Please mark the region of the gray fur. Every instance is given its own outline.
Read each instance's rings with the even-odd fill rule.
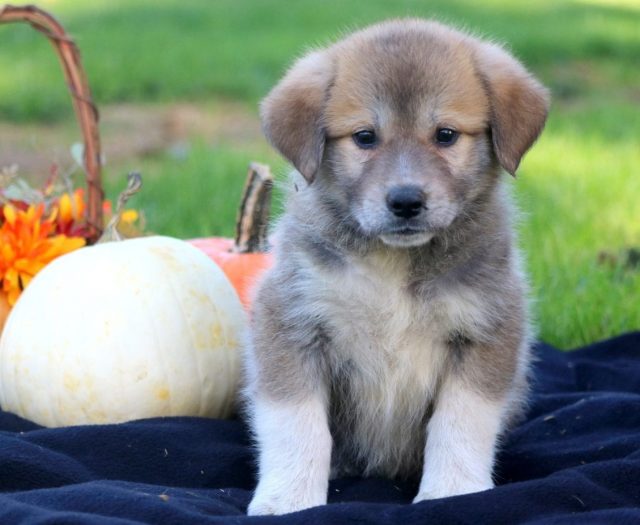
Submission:
[[[539,132],[546,116],[546,94],[541,86],[514,65],[514,83],[539,105],[525,110],[531,123],[519,122],[511,145],[500,117],[525,111],[517,106],[495,108],[495,104],[518,104],[493,95],[502,88],[482,66],[495,58],[485,58],[479,41],[439,26],[398,22],[368,30],[314,55],[322,70],[313,76],[314,61],[303,60],[308,75],[294,68],[262,106],[267,137],[297,165],[308,167],[298,192],[291,192],[285,213],[276,229],[275,265],[262,281],[254,303],[246,392],[250,407],[254,396],[290,403],[320,391],[327,402],[328,423],[333,437],[333,474],[356,473],[411,477],[421,473],[427,422],[438,398],[438,388],[446,376],[455,375],[487,398],[511,398],[510,410],[517,414],[524,398],[529,357],[529,327],[526,303],[526,284],[520,271],[512,227],[514,213],[506,195],[500,163],[511,172]],[[456,162],[421,137],[425,123],[417,118],[427,108],[436,111],[459,86],[461,80],[478,83],[473,93],[487,98],[486,127],[466,134]],[[380,237],[401,223],[384,208],[384,196],[391,186],[408,181],[425,189],[429,209],[410,224],[432,235],[429,241],[405,247],[390,245]],[[332,135],[332,127],[354,103],[371,110],[384,141],[375,154],[354,162],[350,133]],[[294,139],[295,127],[289,129],[298,106],[295,80],[304,77],[304,98],[317,104],[304,103],[302,135]],[[395,340],[424,346],[424,354],[393,347]],[[326,132],[319,140],[316,130],[305,140],[309,118]],[[456,316],[457,301],[476,313],[467,319]],[[317,163],[317,141],[323,149],[322,162]],[[361,69],[353,79],[344,79],[355,67]],[[468,71],[460,74],[455,63],[464,63]]]

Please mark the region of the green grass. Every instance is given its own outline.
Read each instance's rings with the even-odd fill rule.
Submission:
[[[640,154],[636,137],[619,128],[628,118],[630,108],[624,104],[602,104],[591,107],[588,116],[580,109],[556,108],[541,139],[526,160],[515,184],[520,207],[525,211],[521,231],[521,244],[527,254],[528,267],[533,283],[542,338],[564,347],[570,347],[640,327],[640,268],[626,268],[624,250],[640,244],[640,180],[638,173]]]
[[[269,90],[291,60],[312,46],[324,44],[346,30],[389,17],[412,15],[435,17],[506,43],[553,91],[554,105],[543,137],[525,159],[513,187],[523,212],[520,235],[531,277],[541,338],[567,349],[640,326],[640,269],[624,266],[624,249],[640,245],[640,162],[638,105],[640,101],[640,7],[635,0],[535,1],[528,2],[453,0],[446,2],[372,0],[368,1],[316,0],[190,0],[96,0],[92,1],[52,0],[42,5],[53,10],[79,43],[98,105],[125,102],[147,103],[192,102],[229,99],[242,102],[255,114],[257,101]],[[231,233],[247,163],[253,159],[271,163],[280,175],[287,169],[263,141],[210,144],[204,136],[194,140],[185,158],[166,153],[107,167],[106,188],[113,198],[127,169],[142,169],[146,188],[133,204],[144,210],[151,230],[181,237]],[[28,27],[0,27],[0,120],[16,122],[50,122],[68,117],[70,110],[59,67],[47,43]]]
[[[107,177],[105,181],[105,189],[108,196],[116,197],[126,184],[126,172],[139,169],[143,175],[143,188],[127,205],[143,211],[148,231],[184,238],[190,238],[215,235],[233,236],[237,210],[250,159],[257,159],[270,165],[275,173],[283,174],[286,170],[284,161],[264,145],[246,147],[240,150],[235,145],[223,144],[212,147],[197,139],[185,157],[168,154],[141,160],[128,161],[119,167],[118,175]],[[277,211],[281,204],[280,194],[276,192],[272,208]]]
[[[118,101],[166,101],[178,99],[207,99],[214,94],[255,103],[275,82],[291,59],[309,47],[327,42],[346,30],[390,17],[407,16],[434,17],[508,43],[512,50],[563,95],[576,95],[588,88],[581,83],[570,82],[562,75],[554,75],[554,68],[561,68],[569,61],[585,61],[604,67],[612,61],[637,66],[640,47],[638,35],[639,12],[633,1],[591,3],[551,0],[534,0],[526,3],[504,0],[429,2],[422,0],[351,0],[297,0],[293,3],[282,0],[96,0],[81,2],[74,0],[49,0],[41,3],[56,13],[81,47],[97,102],[101,104]],[[0,70],[4,72],[0,81],[0,115],[18,120],[60,117],[68,103],[63,89],[51,90],[49,86],[60,85],[60,70],[46,43],[28,27],[2,29],[2,52],[0,56]],[[15,86],[20,84],[20,95],[15,97]],[[630,81],[636,74],[629,71]],[[44,97],[42,86],[48,86]]]

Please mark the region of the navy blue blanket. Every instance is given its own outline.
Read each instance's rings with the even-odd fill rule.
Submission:
[[[533,398],[528,418],[509,435],[500,454],[497,475],[498,487],[491,491],[410,505],[417,486],[384,479],[342,479],[330,483],[329,505],[281,517],[247,518],[244,513],[255,483],[254,456],[242,422],[184,418],[153,419],[118,425],[44,429],[7,413],[0,413],[0,523],[160,523],[165,524],[265,522],[290,524],[365,523],[397,524],[510,523],[554,524],[567,523],[640,523],[640,333],[633,333],[566,354],[545,345],[538,345]]]

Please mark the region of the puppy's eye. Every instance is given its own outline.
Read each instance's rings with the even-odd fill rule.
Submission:
[[[377,143],[377,138],[375,132],[371,130],[362,130],[357,132],[352,135],[354,141],[360,148],[365,149],[369,149],[374,147]]]
[[[438,144],[444,146],[450,146],[454,144],[457,140],[459,136],[458,132],[449,128],[441,128],[436,131],[435,139]]]

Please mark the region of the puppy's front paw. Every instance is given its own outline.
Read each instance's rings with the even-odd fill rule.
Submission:
[[[426,484],[426,486],[421,486],[419,492],[412,502],[417,503],[422,501],[478,492],[488,490],[495,487],[491,480],[485,481],[456,480],[448,479],[440,482]]]
[[[255,497],[250,503],[247,509],[247,515],[252,516],[273,515],[277,514],[275,502],[264,501],[260,501]]]
[[[258,488],[255,494],[247,509],[247,514],[251,516],[260,515],[278,515],[290,513],[321,505],[326,504],[326,493],[311,495],[305,495],[295,490],[289,490],[284,493],[278,493],[275,491],[262,490]]]

